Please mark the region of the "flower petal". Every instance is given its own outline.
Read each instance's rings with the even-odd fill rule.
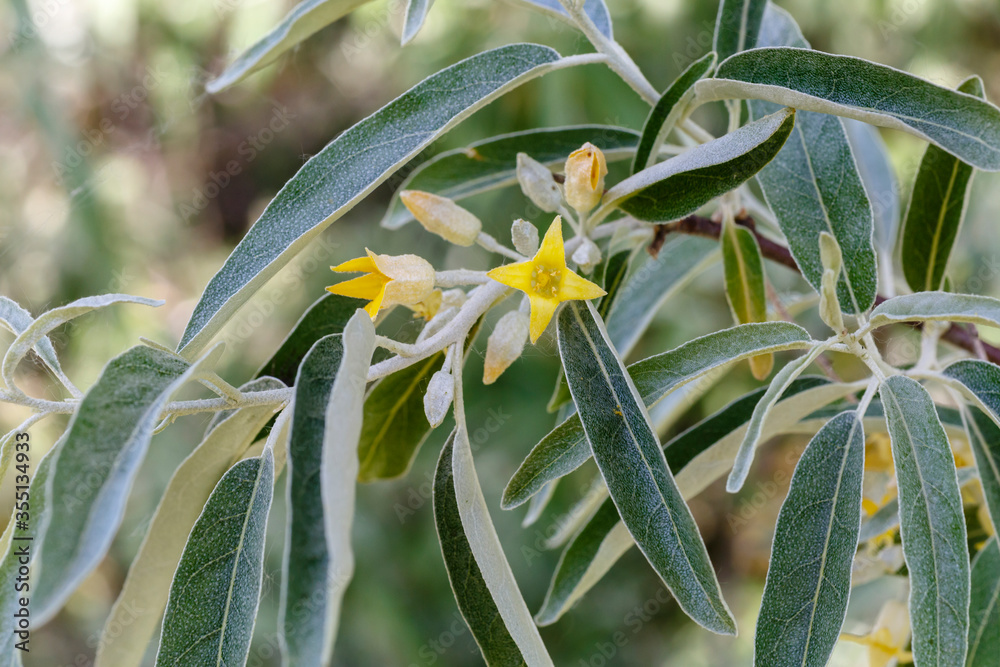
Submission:
[[[359,298],[367,300],[372,300],[378,297],[380,301],[388,281],[385,277],[377,274],[368,274],[330,286],[325,289],[331,293],[344,296]]]
[[[556,216],[546,232],[539,249],[532,261],[534,264],[541,264],[553,269],[562,269],[566,266],[564,245],[563,241],[561,216]]]
[[[562,280],[559,292],[559,297],[561,301],[572,300],[587,300],[596,298],[607,294],[604,290],[594,283],[583,278],[574,272],[568,269],[563,272]]]
[[[382,305],[385,293],[385,285],[382,289],[363,309],[369,314],[370,318],[374,321]]]
[[[500,266],[488,271],[487,276],[500,283],[507,286],[530,294],[531,290],[531,285],[532,273],[534,269],[534,261],[527,261]]]
[[[560,302],[556,299],[533,296],[529,295],[530,301],[530,340],[533,345],[544,332],[552,318]]]
[[[376,265],[369,256],[348,260],[330,269],[336,272],[358,272],[371,273],[376,270]]]

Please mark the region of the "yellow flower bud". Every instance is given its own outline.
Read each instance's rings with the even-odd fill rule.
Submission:
[[[565,164],[565,182],[564,186],[566,201],[579,212],[584,213],[589,211],[599,204],[604,192],[604,179],[607,173],[607,167],[605,157],[600,149],[588,142],[579,149],[570,154]]]
[[[423,400],[424,404],[425,415],[431,426],[435,428],[443,422],[453,401],[454,393],[454,377],[449,371],[439,370],[432,376]]]
[[[406,190],[400,193],[400,199],[413,216],[429,231],[457,245],[470,246],[474,244],[482,228],[481,221],[473,214],[450,199],[426,192]]]
[[[365,308],[373,321],[380,309],[394,305],[414,306],[428,299],[434,291],[435,273],[433,266],[424,258],[411,254],[395,256],[377,255],[366,249],[367,256],[350,260],[330,269],[336,272],[364,272],[364,275],[326,288],[330,293],[364,299],[370,302]]]
[[[491,384],[521,355],[529,334],[530,326],[530,320],[526,314],[515,310],[507,313],[501,317],[488,339],[484,369],[483,383],[487,385]]]

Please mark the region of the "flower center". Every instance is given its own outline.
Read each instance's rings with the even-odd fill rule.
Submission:
[[[539,295],[548,298],[557,298],[561,279],[561,272],[556,268],[551,268],[545,265],[539,264],[534,266],[531,276],[531,287],[534,292]]]

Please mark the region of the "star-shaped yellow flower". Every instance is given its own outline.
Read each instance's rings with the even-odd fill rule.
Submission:
[[[435,271],[430,263],[417,255],[377,255],[366,248],[366,256],[353,259],[331,268],[334,272],[364,272],[365,275],[327,287],[327,291],[334,294],[368,300],[365,310],[373,320],[381,308],[393,305],[418,305],[433,294],[435,281]]]
[[[537,253],[531,260],[499,267],[488,272],[488,276],[500,283],[521,291],[528,295],[530,302],[530,340],[534,344],[544,331],[561,302],[571,300],[584,300],[596,298],[607,293],[597,285],[581,277],[567,268],[563,241],[561,216],[556,216],[545,235]]]

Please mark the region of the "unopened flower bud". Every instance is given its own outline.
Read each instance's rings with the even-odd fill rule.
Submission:
[[[544,212],[557,212],[562,202],[562,195],[560,187],[555,181],[551,172],[548,168],[525,153],[518,153],[516,172],[518,181],[524,194],[537,206]]]
[[[516,219],[512,225],[511,232],[512,239],[515,249],[521,254],[529,257],[534,255],[538,251],[539,245],[539,233],[536,227],[531,223],[522,219]]]
[[[426,192],[406,190],[400,193],[400,199],[413,216],[429,231],[457,245],[470,246],[474,244],[482,228],[481,221],[474,214],[460,206],[450,199]]]
[[[519,311],[510,311],[501,317],[488,339],[484,369],[483,383],[487,385],[491,384],[521,355],[529,334],[530,322],[528,315]]]
[[[579,149],[570,154],[565,164],[565,192],[566,200],[573,208],[582,213],[589,211],[599,204],[604,192],[604,179],[607,173],[607,167],[605,157],[600,149],[588,142]]]
[[[450,372],[439,370],[431,378],[424,396],[424,405],[425,415],[431,426],[435,428],[441,424],[446,416],[453,400],[454,392],[454,378]]]
[[[594,241],[588,238],[584,238],[582,242],[572,255],[572,259],[584,272],[588,272],[601,261],[601,251]]]

